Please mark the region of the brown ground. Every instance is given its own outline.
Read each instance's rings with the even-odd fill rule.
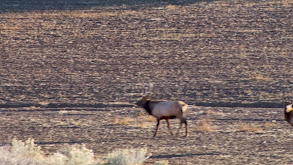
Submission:
[[[146,162],[151,164],[159,160],[168,160],[170,164],[275,164],[292,164],[292,147],[293,137],[291,127],[283,119],[282,110],[278,108],[274,109],[251,108],[203,107],[192,107],[189,108],[188,118],[191,134],[188,138],[184,138],[184,131],[182,130],[180,136],[170,136],[166,126],[166,122],[162,121],[157,137],[152,138],[156,122],[141,114],[142,110],[138,108],[128,107],[80,108],[43,109],[33,108],[1,109],[1,143],[7,144],[15,137],[22,140],[30,138],[34,138],[36,143],[42,146],[44,150],[53,152],[60,148],[65,144],[85,143],[88,148],[93,149],[97,156],[102,157],[106,155],[115,149],[124,148],[147,148],[152,157]],[[178,126],[178,121],[174,120],[172,123],[173,133]],[[203,119],[207,122],[208,126],[202,125]]]
[[[292,99],[293,71],[292,67],[293,37],[293,0],[281,1],[224,1],[191,3],[182,6],[168,5],[160,5],[152,7],[97,7],[86,10],[57,10],[38,12],[36,11],[0,14],[0,80],[1,144],[9,143],[13,137],[23,140],[32,137],[48,151],[53,151],[65,143],[84,143],[98,155],[109,153],[115,148],[138,147],[146,147],[153,156],[148,160],[149,164],[158,160],[169,160],[171,164],[229,164],[291,164],[292,137],[291,127],[283,121],[281,105],[283,101]],[[201,107],[191,106],[188,116],[192,136],[188,139],[181,137],[170,137],[166,130],[166,125],[162,124],[158,137],[152,138],[155,122],[145,118],[139,113],[143,110],[129,106],[145,92],[153,92],[155,98],[166,99],[180,99],[191,105],[200,105]],[[201,122],[204,118],[215,131],[201,131]],[[252,107],[268,107],[267,109]],[[247,106],[242,108],[234,107]]]

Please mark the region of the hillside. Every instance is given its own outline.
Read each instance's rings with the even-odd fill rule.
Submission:
[[[1,59],[0,76],[1,80],[0,89],[0,103],[2,107],[10,106],[49,105],[55,106],[80,104],[90,106],[100,103],[117,102],[133,102],[146,92],[153,92],[155,98],[166,99],[181,99],[190,104],[221,106],[249,106],[280,107],[283,101],[292,99],[293,70],[292,65],[293,37],[293,1],[222,1],[191,3],[184,5],[160,5],[153,7],[110,6],[106,7],[101,6],[83,10],[57,10],[17,12],[0,14],[0,44]]]

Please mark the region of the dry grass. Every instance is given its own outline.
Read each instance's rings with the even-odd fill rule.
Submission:
[[[144,161],[150,157],[148,156],[147,155],[147,150],[145,149],[125,149],[121,150],[118,150],[114,151],[108,155],[108,164],[111,165],[139,165],[143,164]]]
[[[122,119],[121,122],[122,125],[129,125],[131,121],[132,122],[136,120],[133,119],[128,117],[126,117]]]
[[[266,129],[269,129],[275,126],[275,124],[273,123],[266,123],[262,126]]]
[[[210,109],[206,111],[206,114],[209,115],[217,114],[218,113],[214,111]]]
[[[175,10],[179,8],[178,6],[174,5],[168,5],[167,4],[166,9],[171,10]]]
[[[113,123],[116,124],[120,124],[120,120],[118,116],[116,116]]]
[[[167,160],[161,160],[163,161],[159,161],[155,162],[155,165],[169,165],[169,161]]]
[[[148,115],[144,113],[140,113],[139,116],[131,118],[132,117],[116,116],[113,123],[116,124],[123,125],[127,125],[137,127],[146,128],[151,127],[156,120],[157,119],[152,116]]]
[[[267,92],[262,92],[264,91],[260,92],[260,94],[259,94],[261,99],[273,98],[276,96],[274,94]]]
[[[51,103],[50,102],[44,101],[43,101],[38,103],[40,104],[38,105],[47,106]]]
[[[140,120],[147,122],[155,122],[158,120],[156,118],[152,116],[147,114],[148,113],[142,112],[141,112],[138,117],[137,119]]]
[[[249,78],[256,81],[272,81],[272,78],[264,76],[260,74],[258,74]]]
[[[50,165],[61,164],[65,165],[76,164],[82,165],[97,164],[98,162],[94,155],[93,151],[86,148],[85,145],[80,145],[66,146],[60,150],[60,151],[48,156],[42,151],[40,147],[35,144],[33,139],[29,139],[25,142],[19,141],[14,139],[11,146],[6,146],[0,147],[0,162],[6,165],[12,165],[17,164],[28,165],[32,164],[39,165]]]
[[[257,126],[253,124],[245,124],[243,125],[239,128],[240,133],[241,132],[261,132],[264,130],[259,126]]]
[[[153,126],[156,121],[157,123],[157,119],[154,117],[145,113],[146,112],[141,112],[139,116],[137,118],[136,122],[136,126],[138,126],[144,128],[149,128]]]
[[[202,131],[209,132],[213,132],[214,130],[207,120],[205,119],[203,119],[200,123],[200,125],[196,127],[195,131]]]
[[[140,120],[127,117],[116,116],[114,120],[114,124],[122,125],[126,125],[136,127],[147,128],[151,126],[151,123],[149,122],[144,121]]]
[[[96,158],[93,151],[86,148],[85,144],[77,145],[66,145],[58,151],[50,155],[46,155],[41,149],[42,148],[35,144],[33,139],[29,139],[25,142],[20,141],[13,139],[11,146],[0,146],[0,164],[11,165],[19,164],[24,165],[32,165],[30,164],[39,165],[93,165],[103,164],[106,165],[138,165],[143,164],[144,161],[150,157],[147,155],[147,151],[145,148],[139,149],[129,149],[117,150],[109,154],[105,161],[103,162]]]
[[[114,120],[114,124],[128,125],[133,124],[135,123],[135,119],[127,117],[116,116]]]

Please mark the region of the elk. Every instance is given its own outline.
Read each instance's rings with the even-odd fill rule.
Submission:
[[[157,135],[159,124],[160,126],[160,120],[161,120],[165,119],[167,122],[167,126],[172,136],[174,134],[173,133],[170,127],[170,124],[169,119],[173,119],[177,118],[180,119],[180,125],[176,134],[179,134],[179,132],[182,127],[183,122],[185,125],[186,133],[186,137],[188,137],[189,133],[187,121],[185,117],[185,113],[187,110],[188,105],[182,101],[169,101],[155,100],[151,100],[151,97],[148,95],[141,98],[141,99],[137,101],[136,105],[143,107],[148,114],[153,116],[157,119],[157,123],[155,132],[154,137]]]
[[[291,103],[287,103],[289,102],[285,103],[284,112],[285,119],[292,127],[293,125],[293,102]]]

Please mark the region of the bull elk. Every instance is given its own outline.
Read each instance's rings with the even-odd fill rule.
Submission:
[[[160,120],[161,120],[165,119],[167,122],[167,126],[172,136],[174,134],[173,133],[170,127],[170,124],[169,119],[173,119],[177,118],[180,119],[180,125],[177,132],[178,135],[180,130],[182,127],[183,122],[185,124],[186,136],[187,138],[189,135],[189,133],[187,121],[185,117],[184,118],[186,110],[187,112],[188,105],[182,101],[169,101],[155,100],[151,100],[150,96],[148,95],[147,95],[138,100],[136,104],[139,106],[143,107],[148,114],[154,116],[157,120],[157,124],[155,132],[154,137],[157,135],[159,124],[160,126]]]

